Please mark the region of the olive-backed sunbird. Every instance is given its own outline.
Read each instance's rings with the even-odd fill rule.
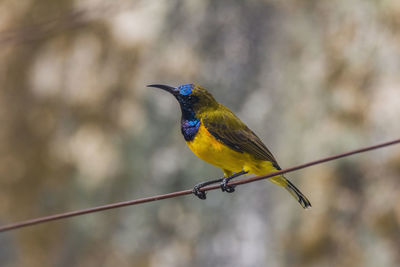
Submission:
[[[264,175],[281,169],[273,155],[253,131],[248,128],[232,111],[225,106],[217,102],[211,94],[201,86],[193,84],[186,84],[175,87],[159,84],[153,84],[148,86],[162,89],[172,94],[179,102],[182,114],[181,121],[181,131],[187,144],[194,154],[205,161],[222,169],[224,173],[224,179],[216,180],[210,182],[222,181],[221,186],[221,190],[229,192],[233,192],[234,188],[227,185],[228,179],[247,173],[252,173],[258,175]],[[307,198],[287,179],[282,175],[278,175],[268,179],[276,184],[283,187],[300,203],[303,208],[308,208],[312,206]],[[200,198],[205,199],[205,193],[198,190],[201,187],[211,183],[206,182],[200,184],[194,188],[194,193]]]

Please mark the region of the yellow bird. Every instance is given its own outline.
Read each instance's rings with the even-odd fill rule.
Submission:
[[[194,154],[205,161],[222,169],[224,173],[224,179],[209,181],[196,185],[193,191],[195,195],[202,199],[206,198],[205,192],[198,190],[204,186],[212,183],[221,182],[221,191],[234,192],[234,187],[227,184],[229,180],[238,176],[248,173],[252,173],[258,175],[264,175],[281,169],[276,160],[272,154],[252,130],[251,130],[229,109],[223,105],[217,102],[211,94],[199,85],[191,84],[186,84],[175,87],[159,84],[153,84],[148,86],[162,89],[174,95],[180,105],[182,113],[181,124],[181,130],[187,144]],[[285,188],[300,204],[304,208],[312,207],[310,201],[287,179],[282,175],[271,177],[269,180],[276,184]]]

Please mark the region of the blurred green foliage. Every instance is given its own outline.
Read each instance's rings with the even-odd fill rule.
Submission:
[[[179,107],[170,96],[144,86],[150,83],[178,84],[192,82],[205,86],[218,100],[231,108],[259,135],[274,153],[282,168],[362,146],[398,138],[400,106],[400,2],[395,0],[305,1],[209,1],[196,0],[182,1],[125,0],[99,1],[0,0],[0,223],[7,223],[34,217],[189,188],[200,181],[221,176],[220,170],[194,158],[179,133]],[[290,175],[312,202],[314,208],[305,212],[283,191],[268,183],[259,183],[241,187],[232,195],[212,191],[206,201],[185,197],[89,215],[0,234],[0,261],[4,267],[27,266],[358,266],[398,266],[400,262],[400,183],[400,151],[394,147],[306,169]]]

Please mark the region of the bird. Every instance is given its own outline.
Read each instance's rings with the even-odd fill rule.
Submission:
[[[221,190],[230,193],[235,191],[234,186],[228,185],[229,180],[241,175],[246,174],[265,175],[282,169],[275,158],[270,151],[253,131],[234,114],[230,109],[216,101],[212,94],[200,85],[189,83],[180,85],[176,87],[162,84],[151,84],[146,86],[164,90],[173,95],[179,103],[181,111],[181,131],[188,146],[195,155],[201,159],[223,170],[224,174],[224,178],[205,182],[197,184],[193,189],[193,193],[201,199],[206,199],[206,192],[199,190],[203,187],[212,183],[221,182]],[[301,191],[286,178],[282,175],[278,175],[268,179],[275,184],[285,188],[300,204],[305,209],[311,207],[311,203]]]

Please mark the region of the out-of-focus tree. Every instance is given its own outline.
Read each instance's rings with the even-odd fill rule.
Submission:
[[[1,0],[0,9],[0,224],[44,215],[189,188],[197,182],[222,175],[217,169],[197,159],[185,145],[179,131],[179,110],[174,100],[166,94],[144,87],[150,83],[178,84],[192,82],[204,85],[221,102],[232,108],[264,141],[284,167],[355,148],[395,138],[400,131],[398,122],[400,91],[400,4],[395,1],[292,1],[178,1],[97,1]],[[313,209],[305,212],[283,191],[266,182],[239,187],[235,194],[210,193],[206,202],[187,197],[94,214],[0,234],[0,262],[5,266],[342,266],[399,266],[400,201],[399,192],[400,154],[396,148],[387,149],[311,168],[289,175],[312,201]]]

